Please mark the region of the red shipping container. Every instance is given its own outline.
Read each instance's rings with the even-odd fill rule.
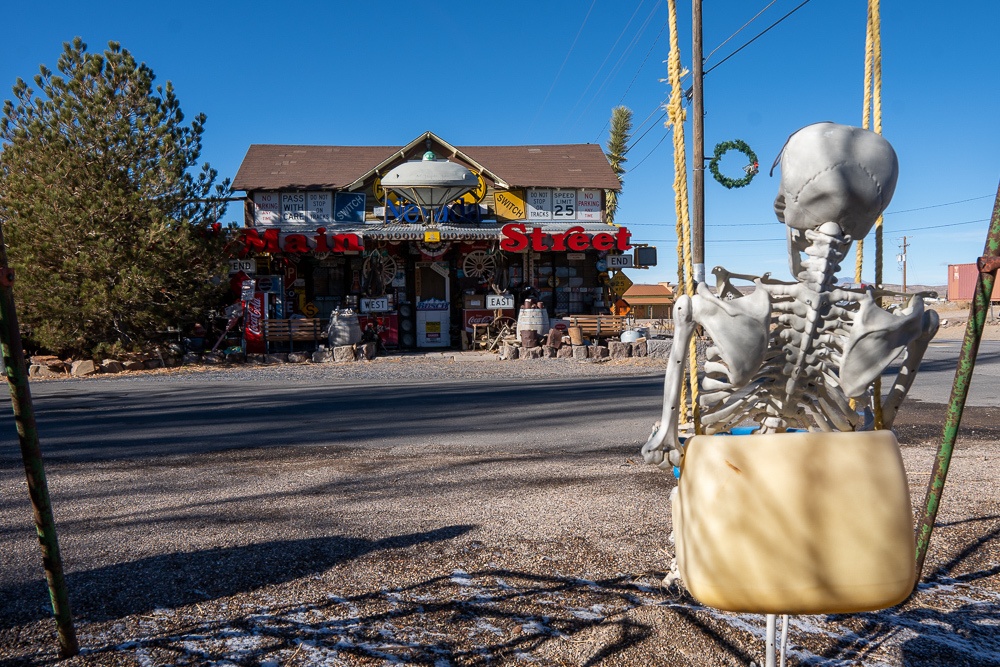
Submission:
[[[948,266],[948,290],[947,297],[948,301],[972,301],[979,273],[975,263],[951,265]],[[991,301],[1000,301],[1000,281],[995,281],[991,297]]]

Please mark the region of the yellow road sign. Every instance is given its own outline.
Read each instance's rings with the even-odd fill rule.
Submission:
[[[632,280],[627,277],[624,273],[619,271],[610,280],[611,287],[615,294],[619,296],[623,295],[633,284]]]

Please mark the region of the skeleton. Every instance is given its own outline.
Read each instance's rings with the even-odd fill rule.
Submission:
[[[881,407],[883,428],[890,428],[938,324],[937,313],[923,310],[923,294],[913,295],[905,306],[892,313],[882,309],[875,299],[891,293],[883,290],[836,288],[837,272],[853,241],[865,236],[892,199],[897,173],[896,155],[889,143],[872,132],[828,122],[805,127],[791,136],[780,154],[781,184],[774,206],[778,219],[786,224],[792,283],[769,277],[732,274],[720,267],[714,268],[719,296],[699,282],[695,296],[680,296],[675,305],[675,338],[665,377],[663,413],[642,451],[645,461],[665,468],[680,465],[683,450],[680,441],[679,406],[686,353],[691,338],[699,324],[712,341],[699,385],[700,422],[706,434],[727,431],[738,425],[752,423],[756,432],[773,433],[796,429],[834,431],[868,430],[874,427],[873,409]],[[884,369],[902,354],[900,368],[884,397],[871,388]],[[756,289],[745,297],[730,283],[733,278],[752,281]]]

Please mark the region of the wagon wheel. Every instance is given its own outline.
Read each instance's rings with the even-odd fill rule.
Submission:
[[[498,350],[505,340],[516,336],[517,321],[509,317],[500,317],[493,320],[487,329],[486,338],[488,352]]]
[[[484,250],[475,250],[466,255],[463,261],[463,271],[467,277],[480,278],[488,282],[492,281],[497,269],[497,264],[495,255]]]
[[[397,265],[395,259],[390,255],[375,251],[365,259],[362,272],[365,279],[365,292],[374,297],[385,295],[386,287],[390,285],[397,272]]]

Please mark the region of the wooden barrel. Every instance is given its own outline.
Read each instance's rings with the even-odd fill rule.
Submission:
[[[546,335],[549,330],[549,319],[547,311],[543,308],[522,308],[518,316],[517,324],[518,340],[521,341],[521,336],[520,332],[524,330],[535,330],[539,335],[539,337]]]

